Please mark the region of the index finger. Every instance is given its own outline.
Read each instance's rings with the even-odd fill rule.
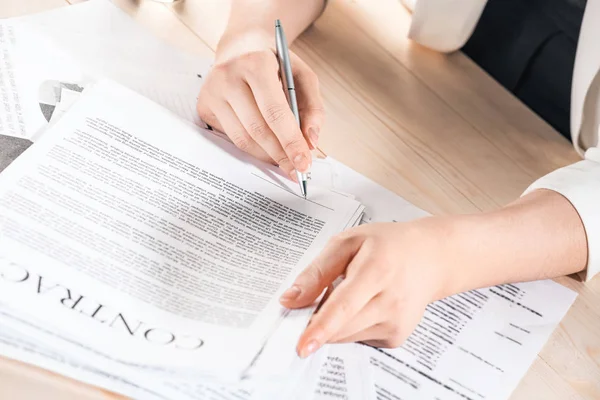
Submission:
[[[289,159],[297,170],[301,172],[307,172],[311,163],[311,155],[309,146],[291,109],[280,81],[277,77],[277,73],[269,70],[263,70],[255,74],[251,74],[248,78],[248,83],[253,93],[260,111],[268,125],[277,137]]]
[[[351,261],[360,245],[360,241],[355,239],[345,239],[333,238],[329,242],[319,254],[296,278],[293,284],[282,296],[281,301],[283,305],[289,308],[298,308],[307,306],[317,299],[326,287],[334,282],[344,272]]]
[[[349,265],[347,270],[357,270],[358,274],[354,274],[346,279],[333,291],[328,299],[322,305],[318,313],[316,313],[299,340],[297,350],[300,357],[306,357],[326,343],[360,312],[380,291],[380,280],[375,268],[365,268],[367,257],[366,252],[359,252]]]

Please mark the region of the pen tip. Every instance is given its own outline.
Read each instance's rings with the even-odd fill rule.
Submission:
[[[278,19],[275,20],[275,25],[276,27],[280,27],[281,25],[280,20]]]

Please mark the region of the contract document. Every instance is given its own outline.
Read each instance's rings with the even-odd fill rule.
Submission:
[[[52,327],[83,346],[94,349],[97,358],[159,370],[171,369],[213,375],[235,372],[236,377],[246,370],[280,324],[285,327],[286,313],[277,300],[299,272],[315,257],[330,237],[360,220],[362,205],[349,197],[315,187],[308,201],[295,192],[294,183],[282,177],[275,168],[261,166],[219,138],[204,135],[163,108],[125,87],[105,80],[88,90],[75,105],[32,146],[0,175],[0,245],[6,262],[0,274],[0,300]],[[310,313],[299,313],[301,323],[306,323]]]
[[[404,345],[396,349],[372,349],[369,355],[371,365],[374,371],[375,392],[378,398],[386,399],[390,392],[397,398],[434,399],[484,399],[503,400],[508,398],[535,359],[543,345],[560,322],[576,297],[576,293],[551,281],[535,282],[505,285],[462,293],[442,300],[429,305],[420,324]]]
[[[466,292],[429,304],[421,322],[402,347],[395,349],[382,349],[368,348],[367,354],[373,375],[372,395],[379,399],[483,399],[504,400],[508,399],[535,359],[576,298],[577,293],[550,280],[505,285]],[[403,222],[429,215],[400,197],[355,172],[335,160],[317,164],[326,179],[331,179],[332,187],[340,192],[355,193],[358,201],[365,206],[363,221],[374,222]]]
[[[296,365],[288,373],[289,378],[282,382],[246,382],[240,385],[226,385],[210,384],[196,380],[176,380],[172,378],[155,374],[151,376],[146,372],[131,368],[117,372],[101,369],[85,360],[48,346],[54,333],[37,326],[33,320],[25,321],[11,315],[10,308],[0,306],[0,354],[59,373],[65,376],[133,398],[148,399],[173,399],[206,400],[210,399],[229,400],[274,400],[284,398],[288,400],[332,400],[336,399],[359,400],[375,399],[371,394],[373,385],[372,374],[364,352],[369,348],[356,344],[328,345],[314,357],[303,368]]]

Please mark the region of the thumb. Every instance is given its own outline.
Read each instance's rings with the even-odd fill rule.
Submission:
[[[325,120],[325,113],[324,106],[320,91],[318,77],[302,59],[294,55],[292,62],[295,67],[294,72],[294,79],[297,92],[298,105],[302,132],[312,150],[316,149],[318,145],[320,132]]]
[[[280,301],[283,306],[290,308],[299,308],[307,306],[313,303],[323,291],[329,286],[341,275],[345,272],[346,268],[356,253],[359,247],[357,240],[348,239],[342,240],[336,239],[332,239],[325,248],[313,262],[302,272],[298,276],[292,286],[281,296]]]

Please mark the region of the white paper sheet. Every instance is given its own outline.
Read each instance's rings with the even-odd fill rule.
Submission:
[[[367,354],[367,348],[359,344],[349,343],[351,344],[341,344],[327,345],[328,351],[326,359],[321,368],[318,378],[314,396],[314,400],[368,400],[374,398],[372,388],[374,384],[371,367],[370,369]]]
[[[298,337],[310,313],[296,319],[284,318],[277,298],[291,283],[301,268],[313,259],[329,237],[345,227],[362,206],[353,200],[315,187],[309,201],[294,193],[293,182],[280,181],[275,168],[251,165],[254,161],[234,147],[218,147],[210,140],[221,140],[212,136],[202,137],[191,127],[150,101],[125,88],[105,82],[94,86],[39,142],[7,168],[0,177],[2,204],[2,248],[6,256],[21,266],[6,272],[0,296],[11,303],[20,297],[23,312],[32,313],[60,332],[75,324],[79,329],[68,329],[66,335],[87,346],[128,363],[152,365],[156,368],[180,367],[196,369],[217,374],[244,369],[275,326],[282,320],[291,320]],[[287,217],[307,215],[300,225],[305,234],[293,233],[288,238],[283,225],[252,234],[256,241],[248,245],[252,225],[261,221],[257,214],[243,224],[221,222],[223,241],[229,237],[237,244],[221,251],[237,256],[235,245],[259,252],[265,260],[281,251],[298,256],[296,267],[283,271],[284,261],[259,272],[267,275],[250,279],[255,273],[224,273],[225,269],[218,271],[205,262],[186,264],[192,249],[180,254],[176,250],[193,232],[195,246],[204,246],[212,240],[199,230],[200,214],[182,219],[182,201],[194,202],[231,192],[247,200],[256,198],[256,206],[279,215],[274,201],[285,207]],[[242,218],[243,204],[226,203],[229,211],[216,203],[210,212],[225,213],[223,218]],[[200,165],[216,177],[196,175],[193,186],[187,176],[197,170]],[[268,232],[290,243],[271,241],[268,247],[260,237]],[[32,279],[20,281],[6,276],[27,272]],[[192,264],[206,268],[200,276],[190,269]],[[252,268],[251,264],[235,262],[236,268]],[[282,370],[281,365],[269,363],[273,371]],[[141,286],[140,274],[151,280]],[[204,297],[216,289],[212,301]],[[130,254],[135,247],[138,255],[132,260]],[[240,304],[242,292],[249,297]],[[228,310],[211,313],[211,308]],[[150,224],[159,230],[147,231]],[[158,342],[167,344],[161,348],[155,346]],[[261,290],[268,290],[269,301]],[[230,225],[237,228],[226,234]],[[206,248],[198,253],[208,256]],[[194,186],[203,186],[201,194]],[[135,163],[125,161],[138,157]],[[147,265],[144,256],[153,261]],[[201,313],[200,306],[209,308]]]
[[[26,321],[15,316],[13,310],[0,304],[0,354],[18,360],[50,370],[79,381],[134,398],[152,399],[229,400],[309,400],[367,400],[371,398],[372,378],[364,347],[356,344],[332,345],[326,346],[302,365],[295,365],[288,370],[284,380],[256,381],[251,380],[239,385],[224,386],[216,384],[205,384],[197,380],[178,380],[173,377],[139,371],[134,368],[122,368],[117,371],[102,370],[85,360],[79,360],[73,355],[50,347],[47,343],[52,342],[53,333],[43,328],[38,321]]]
[[[370,355],[371,364],[374,369],[377,396],[382,397],[389,392],[400,398],[474,400],[479,399],[504,400],[508,398],[528,369],[576,297],[576,293],[550,281],[540,281],[495,287],[461,294],[430,305],[421,324],[405,344],[396,350],[372,349]]]
[[[576,298],[577,293],[552,281],[548,280],[495,287],[460,294],[430,305],[421,324],[405,345],[397,349],[368,349],[367,353],[373,370],[374,394],[377,399],[418,399],[507,400],[551,334],[556,328]],[[327,170],[333,170],[334,188],[342,192],[354,193],[356,197],[365,207],[365,221],[372,222],[406,221],[427,216],[427,213],[333,159],[318,162],[315,173],[323,172],[324,179],[329,179]]]
[[[76,87],[80,90],[102,78],[109,78],[116,81],[164,106],[188,121],[201,127],[206,127],[194,110],[203,79],[211,65],[211,61],[178,50],[162,42],[144,30],[123,12],[107,0],[92,0],[84,3],[39,14],[0,21],[0,104],[5,112],[0,114],[0,134],[31,139],[46,126],[58,101],[60,89],[66,87],[72,90]]]
[[[4,356],[46,369],[90,385],[104,388],[113,392],[133,398],[142,399],[157,399],[164,400],[168,398],[148,388],[141,386],[120,374],[99,369],[90,364],[82,362],[60,350],[54,350],[45,344],[43,335],[28,336],[21,325],[18,330],[5,323],[7,317],[2,309],[0,313],[0,353]],[[30,325],[29,329],[36,329]]]

